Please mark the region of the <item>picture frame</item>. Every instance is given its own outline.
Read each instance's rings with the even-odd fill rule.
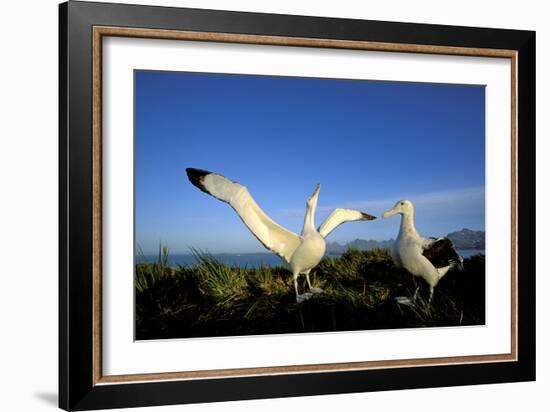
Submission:
[[[525,381],[535,380],[535,32],[526,31],[282,15],[70,1],[59,6],[59,205],[59,406],[66,410],[83,410],[329,394]],[[299,52],[300,48],[386,52],[438,56],[483,57],[510,60],[511,90],[509,124],[512,144],[510,157],[511,207],[510,353],[310,364],[293,364],[240,368],[170,371],[136,374],[105,375],[103,369],[104,318],[103,305],[103,186],[108,176],[102,173],[104,94],[102,79],[103,40],[109,37],[286,47]]]

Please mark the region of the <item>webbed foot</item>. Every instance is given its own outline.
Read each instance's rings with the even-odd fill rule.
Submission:
[[[305,293],[297,295],[296,294],[296,299],[297,303],[301,303],[311,298],[314,295],[311,293]]]
[[[415,300],[405,296],[396,296],[395,299],[397,303],[405,306],[414,307],[415,305]]]

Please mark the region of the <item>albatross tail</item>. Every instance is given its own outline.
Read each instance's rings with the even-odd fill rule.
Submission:
[[[439,280],[445,276],[448,272],[448,271],[454,267],[454,265],[452,264],[441,268],[436,268],[438,273],[439,279]]]
[[[453,259],[449,265],[444,267],[438,268],[436,268],[438,272],[439,278],[440,279],[444,277],[450,270],[455,269],[459,270],[460,271],[464,271],[463,261],[464,259],[460,256],[459,255],[457,260]]]

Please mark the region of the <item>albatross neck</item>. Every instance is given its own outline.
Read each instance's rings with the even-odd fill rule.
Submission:
[[[317,231],[315,226],[314,219],[314,218],[316,207],[312,205],[312,206],[308,205],[306,211],[303,228],[302,233],[302,235],[304,235],[315,232]]]
[[[408,211],[407,213],[403,213],[401,219],[400,231],[399,236],[415,237],[419,237],[414,224],[414,211]]]

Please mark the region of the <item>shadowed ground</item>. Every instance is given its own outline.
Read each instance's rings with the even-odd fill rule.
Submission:
[[[421,290],[414,304],[410,305],[397,303],[396,297],[413,295],[415,287],[411,275],[395,267],[387,249],[365,251],[349,250],[337,258],[326,257],[312,273],[312,285],[325,291],[300,304],[296,303],[291,273],[281,267],[261,267],[255,268],[229,267],[206,254],[196,253],[197,263],[192,267],[169,268],[167,250],[160,254],[156,264],[140,264],[136,266],[136,340],[155,339],[269,334],[282,333],[342,331],[444,326],[481,325],[485,323],[485,257],[480,254],[464,260],[465,272],[451,272],[444,277],[436,288],[432,304],[427,304],[428,288],[420,280]],[[300,291],[307,291],[303,281]]]

